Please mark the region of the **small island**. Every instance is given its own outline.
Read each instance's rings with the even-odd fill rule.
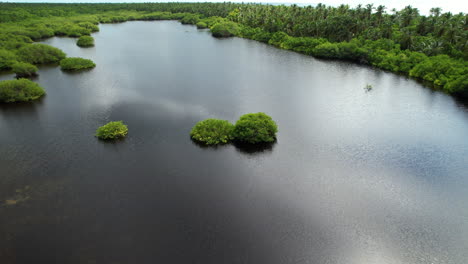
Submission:
[[[93,47],[94,45],[94,38],[90,36],[81,36],[77,41],[77,45],[81,47]]]
[[[108,140],[123,138],[128,134],[128,127],[122,122],[124,121],[112,121],[103,126],[99,127],[96,131],[96,132],[95,136],[99,138],[99,139]]]
[[[93,68],[97,65],[91,60],[77,57],[69,57],[71,58],[66,58],[60,61],[60,66],[62,70],[69,71],[74,71]]]
[[[260,112],[261,113],[254,113],[246,114],[240,117],[240,119],[236,122],[233,134],[236,140],[247,143],[254,143],[274,142],[276,139],[276,134],[278,130],[277,126],[270,116]]]
[[[192,129],[190,133],[191,138],[201,143],[208,145],[225,144],[230,142],[233,138],[232,133],[234,129],[234,125],[230,123],[230,122],[226,120],[214,119],[207,119],[197,123]]]
[[[0,102],[4,103],[23,102],[35,100],[39,98],[45,94],[45,90],[36,83],[28,79],[24,79],[0,81]]]
[[[264,113],[252,113],[243,115],[233,126],[228,120],[208,119],[198,122],[192,129],[190,133],[191,138],[196,141],[208,145],[212,145],[225,144],[230,142],[233,140],[240,142],[253,144],[260,143],[270,143],[276,141],[276,134],[278,130],[276,123],[272,119],[272,118]]]

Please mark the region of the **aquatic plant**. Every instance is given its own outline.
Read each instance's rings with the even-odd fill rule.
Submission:
[[[36,66],[29,63],[21,62],[16,62],[12,65],[12,69],[13,71],[16,75],[16,77],[31,77],[37,75],[38,68]]]
[[[230,122],[226,120],[212,119],[207,119],[197,123],[191,130],[190,135],[194,140],[208,145],[225,144],[230,142],[233,138],[232,134],[234,127]]]
[[[71,71],[86,69],[93,68],[97,65],[91,60],[77,57],[72,57],[70,58],[66,58],[60,61],[60,65],[62,70]]]
[[[237,35],[239,32],[239,28],[238,24],[233,22],[227,21],[228,22],[223,22],[217,23],[211,27],[211,32],[214,37],[229,37]]]
[[[10,80],[0,81],[0,102],[7,103],[29,101],[34,100],[39,98],[45,94],[44,89],[34,82],[28,79],[20,79],[16,80]]]
[[[124,121],[112,121],[100,127],[96,130],[96,132],[95,136],[101,139],[107,140],[112,139],[116,139],[125,137],[128,133],[128,127],[122,122]]]
[[[241,116],[240,118],[236,123],[233,131],[233,135],[236,140],[243,142],[251,143],[274,142],[276,139],[276,134],[278,130],[276,123],[272,119],[272,118],[264,113],[252,113]]]
[[[45,44],[41,44],[36,44],[27,45],[21,48],[17,51],[17,55],[19,60],[33,64],[37,64],[54,63],[58,62],[66,57],[66,54],[61,50],[57,48]]]
[[[365,91],[368,92],[372,90],[373,88],[373,86],[369,84],[367,84],[364,88]]]
[[[81,36],[77,41],[77,45],[81,47],[90,47],[94,46],[94,38],[90,36]]]

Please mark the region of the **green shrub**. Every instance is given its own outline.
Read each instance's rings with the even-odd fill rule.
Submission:
[[[108,139],[116,139],[125,137],[128,133],[128,127],[121,121],[112,121],[114,122],[110,122],[103,126],[99,127],[96,131],[96,137],[107,140]]]
[[[10,69],[12,65],[16,60],[16,55],[12,52],[7,50],[1,49],[0,50],[0,70],[9,69]]]
[[[195,141],[201,142],[208,145],[223,144],[230,142],[233,139],[232,134],[234,127],[229,121],[216,119],[207,119],[197,123],[191,130],[190,135]]]
[[[239,27],[237,23],[232,22],[228,21],[229,22],[223,22],[217,23],[211,27],[211,32],[214,37],[229,37],[234,36],[239,34]]]
[[[66,58],[60,61],[60,65],[62,70],[71,71],[85,69],[93,68],[97,65],[91,60],[77,57],[72,57],[70,58]]]
[[[17,53],[19,60],[33,64],[55,63],[58,62],[66,57],[65,53],[59,49],[45,44],[34,44],[28,45],[23,47],[19,49]]]
[[[196,24],[196,25],[198,29],[203,29],[208,28],[208,26],[205,22],[201,21]]]
[[[276,134],[278,130],[276,123],[272,119],[272,118],[264,113],[249,113],[251,114],[246,114],[240,117],[240,119],[236,122],[233,133],[235,139],[244,142],[251,143],[274,142],[276,138]]]
[[[29,101],[37,99],[46,93],[45,92],[44,89],[40,87],[37,83],[32,82],[31,80],[25,79],[19,79],[17,80],[8,80],[0,82],[0,102],[7,103],[16,102]]]
[[[200,19],[198,14],[187,14],[181,19],[181,23],[184,24],[197,24],[197,23]]]
[[[90,36],[81,36],[77,41],[77,45],[81,47],[90,47],[94,46],[94,38]]]
[[[15,73],[17,77],[28,77],[35,76],[37,73],[38,69],[36,66],[29,63],[21,62],[16,62],[12,65],[12,69],[14,73]]]

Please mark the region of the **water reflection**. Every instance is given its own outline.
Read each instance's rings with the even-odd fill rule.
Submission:
[[[459,264],[468,259],[468,219],[467,200],[468,112],[461,104],[444,94],[427,89],[407,78],[347,63],[318,60],[244,39],[215,39],[207,32],[172,21],[101,25],[101,31],[95,34],[96,48],[82,49],[70,38],[54,38],[44,41],[64,50],[68,55],[92,59],[98,66],[91,71],[68,74],[55,67],[40,67],[37,82],[47,90],[47,96],[34,104],[0,105],[0,263],[189,263],[401,263],[424,264],[430,263]],[[280,130],[277,143],[263,145],[230,144],[213,148],[201,146],[190,140],[189,131],[199,120],[211,117],[234,121],[244,113],[266,112],[276,121]],[[100,142],[94,135],[99,126],[113,120],[123,120],[129,127],[129,136],[117,143]],[[369,94],[362,91],[367,82],[375,87]],[[13,74],[5,74],[0,79],[13,79]]]

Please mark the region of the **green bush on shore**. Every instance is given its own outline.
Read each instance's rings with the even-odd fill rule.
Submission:
[[[29,63],[21,62],[16,62],[12,65],[12,69],[13,71],[16,75],[16,77],[31,77],[37,75],[38,68],[36,66]]]
[[[192,129],[190,133],[191,138],[197,141],[208,145],[225,144],[230,142],[233,138],[232,134],[234,127],[230,122],[226,120],[212,119],[207,119],[197,123]]]
[[[39,98],[45,94],[44,89],[38,85],[38,84],[27,79],[19,79],[17,80],[12,80],[0,81],[0,102],[7,103],[29,101],[34,100]]]
[[[17,55],[19,60],[33,64],[39,64],[54,63],[58,62],[66,57],[65,53],[59,49],[45,44],[30,44],[32,45],[27,45],[21,48],[17,51]]]
[[[223,22],[217,23],[211,27],[211,32],[214,37],[230,37],[235,36],[240,33],[239,32],[240,30],[238,24],[233,22],[227,21],[228,22]]]
[[[99,127],[96,131],[96,137],[101,138],[99,139],[109,140],[121,138],[125,137],[128,133],[128,127],[122,122],[124,121],[112,121],[103,126]]]
[[[240,119],[236,122],[233,133],[234,138],[239,141],[249,143],[253,143],[274,142],[276,139],[276,134],[278,130],[276,123],[272,119],[272,118],[264,113],[249,113],[251,114],[246,114],[240,117]]]
[[[196,24],[196,25],[198,29],[203,29],[208,28],[208,26],[205,22],[201,21]]]
[[[10,69],[12,65],[16,60],[16,55],[12,52],[7,50],[1,49],[0,50],[0,70],[3,70]]]
[[[90,47],[94,46],[94,38],[90,36],[81,36],[77,41],[77,45],[81,47]]]
[[[71,58],[66,58],[60,61],[60,66],[62,70],[71,71],[86,69],[94,68],[96,65],[92,60],[76,57],[69,57]]]

